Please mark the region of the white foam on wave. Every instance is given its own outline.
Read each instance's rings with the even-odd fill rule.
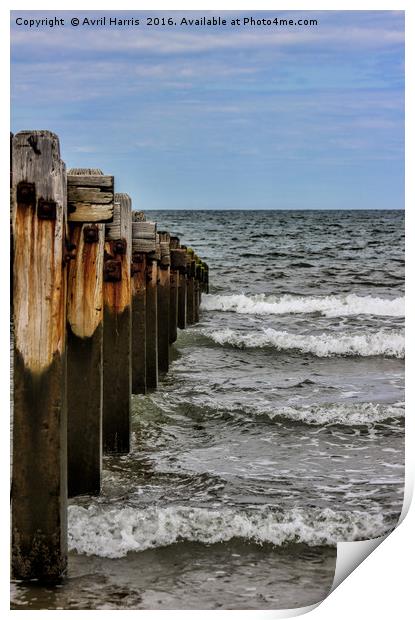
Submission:
[[[316,335],[307,335],[295,334],[270,328],[266,328],[257,331],[243,332],[228,328],[214,331],[203,330],[202,334],[220,345],[228,345],[242,349],[249,348],[260,348],[271,347],[280,351],[287,350],[297,350],[303,353],[310,353],[319,357],[328,357],[336,355],[351,356],[382,356],[403,358],[405,353],[405,340],[403,330],[393,330],[389,331],[383,330],[374,333],[358,334],[336,333],[331,334],[323,333]]]
[[[367,426],[391,420],[401,419],[405,417],[404,403],[385,404],[368,402],[358,403],[330,403],[295,406],[288,405],[278,407],[263,399],[250,398],[251,402],[224,403],[205,398],[201,399],[200,405],[207,416],[220,417],[229,416],[251,420],[263,416],[273,420],[283,419],[306,424],[324,426],[328,425],[357,426]],[[199,404],[194,399],[187,404]]]
[[[249,512],[229,509],[216,510],[178,506],[137,508],[131,507],[92,506],[88,508],[72,505],[69,509],[69,548],[79,553],[112,558],[122,557],[131,551],[141,551],[151,548],[161,547],[182,541],[190,541],[208,544],[227,541],[233,538],[241,538],[260,543],[270,543],[278,546],[290,543],[304,543],[311,546],[327,545],[334,546],[339,542],[373,538],[381,535],[389,529],[381,515],[357,511],[334,511],[330,509],[305,509],[297,508],[285,511],[279,511],[268,508]]]
[[[279,417],[309,424],[324,425],[333,424],[337,424],[345,426],[365,426],[383,422],[390,419],[405,418],[405,412],[403,403],[399,403],[390,405],[384,405],[376,403],[356,403],[352,405],[339,403],[335,403],[328,405],[314,405],[299,407],[284,407],[280,409],[271,409],[264,412],[271,419]]]
[[[248,296],[243,294],[237,295],[203,295],[202,309],[209,311],[233,312],[243,314],[273,315],[288,314],[319,313],[324,316],[331,317],[354,315],[394,316],[400,317],[405,315],[405,297],[390,299],[368,296],[359,296],[355,294],[344,295],[312,296],[295,296],[291,295],[273,296],[267,296],[263,294]]]

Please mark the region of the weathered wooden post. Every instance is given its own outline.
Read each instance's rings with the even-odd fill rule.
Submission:
[[[70,258],[70,250],[66,246],[66,165],[61,161],[58,136],[48,131],[21,131],[13,137],[13,170],[12,209],[14,256],[14,398],[12,500],[12,573],[16,579],[56,582],[65,574],[67,565],[67,475],[66,362],[65,330],[66,316],[66,260]]]
[[[193,324],[195,321],[195,267],[194,252],[191,248],[187,248],[187,324]]]
[[[206,294],[209,294],[209,267],[207,263],[204,263],[204,276],[205,288],[204,292],[206,292]]]
[[[175,259],[175,254],[180,245],[180,241],[178,237],[170,236],[170,298],[169,321],[169,342],[170,344],[174,343],[177,339],[178,313],[178,298],[179,276],[179,269]]]
[[[155,242],[155,250],[147,254],[146,293],[146,381],[147,389],[153,390],[157,388],[158,384],[158,308],[157,304],[158,270],[158,262],[160,258],[160,246],[156,231],[156,224],[153,223],[154,236]]]
[[[10,132],[10,161],[9,159],[10,167],[10,186],[9,184],[10,192],[10,220],[9,224],[10,232],[10,252],[9,275],[9,283],[10,305],[10,316],[13,316],[13,282],[14,280],[13,275],[14,253],[13,230],[13,138],[14,136],[12,132]]]
[[[101,487],[102,453],[103,360],[103,269],[105,232],[103,223],[113,217],[114,184],[112,176],[106,176],[98,169],[70,169],[67,176],[70,241],[76,248],[76,258],[70,263],[68,279],[67,329],[68,441],[68,497],[83,494],[98,494]]]
[[[182,329],[186,329],[187,319],[187,257],[186,246],[182,245],[180,249],[182,258],[182,263],[179,269],[178,303],[178,319],[177,324],[178,328]]]
[[[186,277],[187,263],[187,254],[185,249],[178,248],[171,251],[171,261],[178,273],[177,304],[177,327],[184,330],[186,326],[187,302],[187,281]],[[176,334],[177,336],[177,329]]]
[[[204,265],[203,261],[200,261],[199,266],[199,273],[200,273],[199,277],[200,287],[199,285],[200,290],[200,294],[199,303],[201,303],[202,299],[202,293],[205,292],[204,273]]]
[[[195,323],[199,323],[199,315],[200,297],[201,293],[200,288],[200,275],[201,277],[200,261],[199,257],[195,254],[195,271],[194,294],[194,319]]]
[[[132,392],[137,395],[146,393],[146,337],[147,277],[147,254],[155,251],[155,227],[153,223],[144,221],[144,214],[140,212],[133,212],[132,233]]]
[[[199,283],[200,281],[199,290],[199,307],[201,303],[202,301],[202,293],[205,292],[204,289],[204,265],[203,261],[199,261]]]
[[[114,215],[112,223],[106,225],[104,264],[104,348],[103,389],[103,445],[105,453],[128,453],[130,448],[131,402],[131,240],[131,199],[126,193],[117,193],[114,197]]]
[[[170,341],[169,336],[170,314],[170,236],[168,232],[159,232],[160,248],[159,279],[157,293],[158,297],[157,301],[158,307],[158,366],[159,372],[167,372],[169,368],[169,347]]]

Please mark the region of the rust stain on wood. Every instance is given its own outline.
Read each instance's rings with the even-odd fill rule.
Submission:
[[[133,394],[146,393],[146,269],[146,255],[143,253],[133,253],[132,260],[132,342],[132,390]]]
[[[113,243],[110,241],[105,241],[105,250],[106,256],[111,257],[109,260],[117,260],[121,266],[121,280],[117,282],[104,282],[104,303],[107,309],[113,313],[120,313],[131,303],[131,270],[130,257],[126,254],[116,255],[113,250]]]
[[[114,216],[119,223],[106,226],[106,237],[104,251],[104,260],[118,261],[120,263],[121,275],[121,280],[112,282],[104,281],[104,304],[107,311],[114,314],[121,314],[131,303],[131,199],[127,194],[119,193],[114,195]],[[115,228],[120,232],[119,238],[114,238],[114,230]]]
[[[147,388],[156,390],[158,382],[158,331],[157,327],[158,323],[157,291],[158,269],[157,261],[150,256],[147,260],[146,275],[146,378]]]
[[[68,280],[68,293],[67,320],[74,334],[79,337],[84,338],[92,337],[103,316],[103,274],[104,238],[104,224],[96,224],[93,230],[97,232],[97,242],[91,242],[87,240],[90,227],[85,225],[72,225],[70,239],[77,249],[75,260],[70,262]]]
[[[64,349],[65,331],[62,319],[64,315],[64,296],[62,292],[62,246],[58,239],[59,233],[55,233],[55,229],[60,226],[59,221],[39,220],[33,208],[21,208],[18,204],[14,220],[14,305],[20,310],[15,313],[15,328],[16,338],[15,345],[21,354],[26,366],[35,372],[39,372],[51,363],[55,352],[61,353]]]
[[[66,194],[66,179],[65,166],[60,159],[59,142],[56,135],[47,131],[24,131],[13,137],[13,172],[12,209],[14,260],[14,410],[13,453],[18,456],[13,462],[12,518],[13,528],[12,551],[12,574],[19,579],[36,579],[55,582],[61,578],[66,568],[67,539],[66,432],[66,269],[64,260],[67,249]]]
[[[146,287],[146,255],[143,253],[134,253],[132,257],[132,279],[131,283],[132,287],[132,294],[137,295],[142,294],[143,290],[145,291]]]

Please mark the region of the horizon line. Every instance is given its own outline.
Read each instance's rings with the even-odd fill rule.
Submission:
[[[293,211],[325,211],[323,212],[337,211],[405,211],[405,207],[374,208],[373,207],[363,208],[273,208],[199,208],[183,208],[185,207],[171,208],[162,207],[156,208],[152,208],[134,209],[132,210],[153,211],[286,211],[284,212]]]

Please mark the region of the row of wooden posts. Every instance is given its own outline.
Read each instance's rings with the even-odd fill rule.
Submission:
[[[133,211],[130,197],[124,193],[114,193],[114,178],[96,169],[66,169],[60,156],[59,137],[48,131],[24,131],[12,136],[11,176],[14,357],[13,467],[12,472],[12,573],[15,578],[55,582],[65,574],[67,563],[67,498],[82,494],[98,494],[101,488],[102,454],[124,454],[129,452],[131,435],[131,394],[142,394],[157,387],[159,374],[169,370],[169,347],[177,339],[177,330],[198,321],[201,294],[208,291],[208,266],[189,248],[180,244],[179,238],[157,230],[156,224],[145,219],[143,212]]]

